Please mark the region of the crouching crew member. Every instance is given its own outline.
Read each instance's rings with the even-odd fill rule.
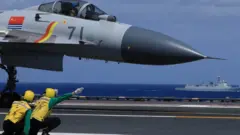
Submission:
[[[30,125],[30,121],[32,110],[29,104],[29,103],[33,101],[35,94],[30,90],[26,90],[28,91],[25,91],[23,98],[21,101],[14,101],[9,111],[4,120],[3,124],[3,128],[4,132],[3,131],[2,135],[22,135],[23,132],[25,135],[29,135]]]
[[[35,107],[33,110],[33,112],[31,118],[31,128],[29,134],[32,135],[37,135],[37,134],[41,128],[43,131],[42,135],[49,135],[49,132],[56,128],[57,127],[61,124],[61,122],[60,118],[56,117],[49,117],[52,111],[52,108],[59,103],[63,101],[68,99],[74,95],[76,95],[82,92],[84,88],[79,88],[74,91],[74,92],[66,94],[62,96],[58,97],[56,97],[56,92],[55,90],[51,88],[47,88],[43,97],[42,97],[36,102]]]

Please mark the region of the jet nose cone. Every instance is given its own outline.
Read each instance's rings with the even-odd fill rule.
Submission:
[[[203,59],[207,57],[203,55],[184,43],[171,37],[158,32],[156,32],[137,27],[131,26],[126,32],[123,38],[122,43],[122,56],[124,60],[125,61],[131,63],[147,64],[154,65],[163,65],[178,64],[183,63],[190,62]]]
[[[177,60],[175,61],[181,63],[185,62],[189,62],[199,60],[206,58],[206,56],[205,56],[199,52],[182,42],[175,39],[169,37],[167,40],[165,40],[159,41],[157,47],[156,45],[156,50],[157,50],[159,54],[160,52],[160,56],[165,57],[169,57],[169,56],[173,57],[173,62],[175,58]]]

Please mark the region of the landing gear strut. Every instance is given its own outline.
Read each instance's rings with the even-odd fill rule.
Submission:
[[[2,92],[0,94],[0,108],[10,108],[13,101],[19,100],[21,99],[20,95],[15,92],[14,92],[16,88],[16,84],[18,81],[16,78],[17,72],[16,68],[13,66],[6,66],[2,64],[0,64],[0,68],[6,71],[8,75],[8,80],[6,85]]]

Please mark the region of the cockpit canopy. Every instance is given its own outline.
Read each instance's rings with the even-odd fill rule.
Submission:
[[[55,0],[57,1],[41,4],[38,9],[39,11],[53,13],[58,14],[75,17],[85,19],[93,20],[97,21],[102,20],[112,21],[114,22],[117,20],[115,16],[111,16],[106,13],[100,9],[96,6],[88,2],[81,0]]]

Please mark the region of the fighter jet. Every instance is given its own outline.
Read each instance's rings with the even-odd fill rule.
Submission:
[[[162,33],[142,28],[119,22],[116,17],[105,12],[95,5],[86,1],[78,0],[58,0],[46,3],[24,9],[4,11],[0,12],[0,50],[1,64],[6,66],[15,67],[21,67],[46,70],[55,71],[63,71],[63,57],[67,56],[90,59],[109,61],[114,61],[120,63],[126,63],[152,65],[165,65],[180,64],[210,58],[202,54],[183,42]]]

